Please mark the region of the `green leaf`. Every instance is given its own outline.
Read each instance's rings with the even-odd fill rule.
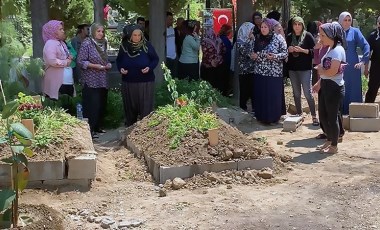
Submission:
[[[33,141],[24,138],[20,135],[18,133],[14,132],[14,134],[19,141],[23,146],[31,146],[32,142]]]
[[[2,115],[2,119],[6,119],[8,118],[16,112],[19,106],[19,105],[18,101],[12,101],[8,103],[3,107]]]
[[[14,132],[15,132],[24,138],[29,139],[33,139],[33,135],[32,134],[23,124],[18,122],[19,123],[14,123],[10,125]]]
[[[18,163],[22,163],[25,167],[26,166],[28,165],[28,161],[25,155],[21,153],[19,154],[15,157],[15,159]]]
[[[22,191],[26,188],[28,181],[29,176],[30,172],[29,174],[29,169],[26,167],[24,167],[22,171],[19,171],[19,173],[17,175],[18,190],[21,191]]]
[[[5,158],[0,160],[1,161],[8,164],[12,164],[15,163],[15,159],[14,161],[13,157],[8,157],[10,158]]]
[[[16,192],[13,190],[5,189],[0,191],[0,213],[4,212],[5,210],[9,208],[12,202],[15,198],[16,196]]]
[[[7,229],[11,227],[11,220],[12,214],[11,209],[7,209],[3,214],[0,214],[0,227],[3,228],[7,228]]]
[[[18,146],[11,146],[11,149],[14,151],[12,152],[19,153],[23,152],[24,148],[24,146],[20,145],[16,145]]]
[[[7,139],[4,137],[2,138],[0,138],[0,144],[2,144],[7,143]]]
[[[23,149],[23,151],[28,157],[32,157],[34,154],[32,150],[30,148],[26,147]]]

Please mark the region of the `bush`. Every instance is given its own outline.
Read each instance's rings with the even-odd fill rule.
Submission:
[[[104,120],[104,128],[116,128],[121,127],[119,126],[123,124],[124,119],[124,115],[123,104],[121,93],[119,89],[113,89],[108,91],[108,95],[107,102],[106,112]]]

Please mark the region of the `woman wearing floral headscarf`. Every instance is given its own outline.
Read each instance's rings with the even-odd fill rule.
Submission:
[[[369,71],[368,67],[367,63],[365,67],[365,71],[364,73],[367,78],[369,74],[368,90],[366,94],[365,101],[367,103],[373,103],[375,100],[380,87],[380,65],[374,63],[380,63],[380,16],[379,16],[376,21],[377,23],[376,30],[371,33],[368,38],[368,40],[370,47],[371,52],[372,50],[371,59],[372,64]]]
[[[106,132],[100,128],[106,107],[108,88],[106,75],[108,70],[112,67],[110,62],[108,61],[107,50],[107,46],[104,33],[104,27],[101,25],[96,23],[90,26],[90,36],[84,40],[81,46],[77,60],[78,65],[82,68],[81,75],[81,82],[83,86],[82,94],[83,106],[83,116],[89,119],[89,123],[93,138],[97,137],[96,133],[101,133]]]
[[[61,94],[66,94],[70,96],[74,96],[74,85],[72,68],[70,67],[72,60],[72,56],[70,56],[69,51],[64,41],[66,36],[65,35],[63,21],[51,20],[43,26],[42,31],[43,39],[45,43],[43,50],[43,57],[45,64],[45,75],[43,81],[43,93],[47,95],[49,98],[57,100],[60,93]]]
[[[277,123],[280,119],[283,111],[283,61],[288,55],[286,48],[286,42],[282,36],[274,33],[274,21],[265,18],[261,25],[261,31],[254,43],[254,52],[251,57],[255,60],[254,73],[254,81],[255,115],[257,120],[266,124]]]
[[[352,17],[350,13],[346,12],[342,12],[339,17],[339,22],[343,28],[345,32],[347,45],[348,47],[346,51],[347,61],[348,64],[344,74],[345,84],[345,96],[343,102],[343,112],[342,110],[343,115],[349,114],[349,104],[352,102],[362,102],[363,100],[362,90],[361,75],[361,67],[369,62],[370,47],[364,36],[362,34],[359,29],[355,28],[351,26],[352,22]],[[363,58],[359,61],[359,59],[357,51],[357,47],[360,47],[363,53]]]
[[[253,78],[253,73],[254,63],[252,58],[252,54],[254,50],[254,36],[253,31],[255,26],[249,22],[244,22],[240,27],[238,31],[236,46],[237,44],[237,56],[239,79],[239,92],[240,90],[239,102],[240,108],[247,111],[247,102],[249,98],[251,98],[252,108],[252,113],[254,110],[254,106],[253,89],[254,85]]]
[[[315,102],[311,92],[312,80],[312,61],[314,54],[314,50],[315,42],[314,38],[311,33],[307,32],[303,19],[300,17],[293,17],[293,32],[288,35],[286,39],[287,42],[289,55],[287,65],[292,86],[294,100],[297,112],[297,114],[302,114],[301,91],[301,87],[302,87],[304,95],[305,96],[310,109],[314,126],[320,126],[316,115]]]
[[[223,91],[222,84],[223,86],[223,79],[220,78],[222,74],[223,68],[222,70],[223,57],[225,52],[225,48],[222,40],[216,35],[212,27],[207,27],[204,31],[204,35],[201,41],[202,52],[203,56],[202,55],[201,72],[201,78],[204,80],[209,82],[213,87],[221,92]]]
[[[130,126],[137,122],[138,117],[142,118],[148,115],[153,111],[154,95],[154,83],[155,79],[154,70],[158,64],[159,59],[153,46],[145,39],[142,27],[138,25],[128,25],[123,30],[123,34],[124,34],[116,61],[116,64],[118,69],[122,75],[122,94],[124,107],[124,111],[126,119],[126,126]]]
[[[313,87],[313,91],[318,93],[318,105],[319,117],[322,125],[327,136],[327,140],[323,145],[316,147],[323,153],[328,153],[333,154],[337,153],[338,149],[337,147],[339,135],[339,128],[338,115],[345,92],[345,80],[343,80],[344,72],[344,68],[346,64],[346,54],[345,50],[346,46],[346,41],[344,29],[336,22],[323,24],[319,29],[320,40],[323,46],[329,46],[329,49],[322,59],[320,64],[315,67],[318,71],[320,78],[318,82]]]

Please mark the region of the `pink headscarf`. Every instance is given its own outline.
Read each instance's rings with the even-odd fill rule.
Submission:
[[[42,36],[45,44],[48,40],[58,40],[56,33],[58,30],[60,25],[63,25],[63,23],[62,21],[54,20],[50,20],[50,21],[43,25],[42,30]]]

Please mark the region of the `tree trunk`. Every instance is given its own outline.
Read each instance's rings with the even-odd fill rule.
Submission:
[[[167,0],[150,0],[149,7],[149,17],[150,21],[149,30],[150,34],[151,42],[156,51],[159,58],[159,64],[155,70],[156,79],[156,83],[161,83],[163,80],[163,71],[161,67],[161,63],[165,61],[166,57],[166,35],[165,37],[166,31],[166,22]]]
[[[42,27],[48,20],[48,0],[30,0],[31,19],[32,25],[32,35],[33,57],[35,58],[44,56],[43,55],[43,51],[44,43],[42,37]]]
[[[282,14],[283,24],[285,26],[287,26],[290,19],[291,5],[291,1],[289,0],[283,0]]]
[[[103,12],[104,4],[104,0],[93,0],[94,4],[94,21],[95,23],[99,23],[103,25],[104,23]]]

